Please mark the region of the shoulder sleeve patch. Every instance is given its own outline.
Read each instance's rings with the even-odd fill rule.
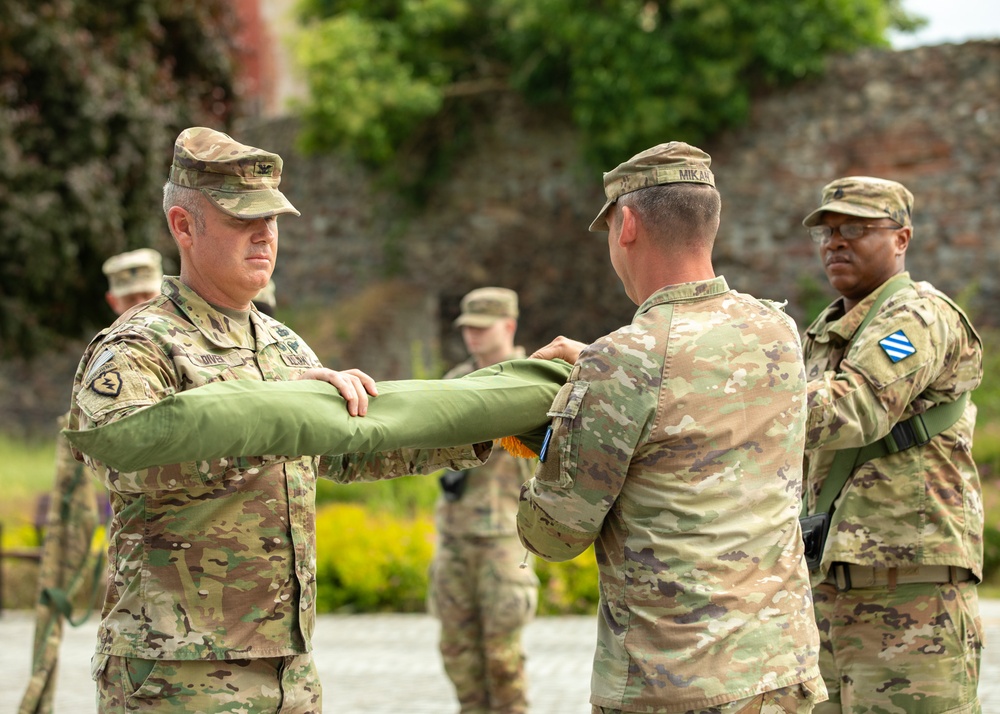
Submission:
[[[88,366],[79,389],[76,394],[76,402],[80,409],[96,424],[106,421],[109,414],[119,411],[148,405],[155,402],[151,390],[141,375],[127,346],[116,344],[102,349]]]
[[[916,353],[916,349],[907,337],[903,330],[899,330],[882,339],[878,343],[891,361],[895,363],[907,358]]]

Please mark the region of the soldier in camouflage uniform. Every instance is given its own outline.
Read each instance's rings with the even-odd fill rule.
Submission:
[[[39,596],[35,605],[36,624],[32,663],[32,675],[19,709],[19,714],[46,714],[52,710],[64,618],[79,625],[89,614],[95,595],[90,578],[91,565],[99,567],[91,551],[91,543],[101,516],[100,501],[107,499],[98,495],[97,483],[82,464],[75,459],[67,439],[60,434],[56,441],[56,464],[54,485],[50,496],[38,583]],[[108,281],[106,302],[118,317],[132,307],[158,294],[162,274],[161,255],[153,249],[140,249],[112,256],[103,264],[102,269]],[[68,414],[59,419],[60,429],[67,424]]]
[[[719,224],[721,202],[706,153],[678,141],[643,151],[604,176],[607,201],[590,228],[609,231],[610,258],[627,294],[639,307],[632,323],[586,346],[561,337],[532,356],[576,361],[572,374],[551,405],[552,428],[534,477],[522,489],[517,522],[521,540],[531,551],[548,560],[568,560],[594,542],[599,569],[600,604],[591,700],[594,712],[807,712],[826,696],[818,666],[818,640],[798,518],[805,419],[805,378],[799,339],[793,322],[778,306],[732,290],[714,272],[710,254]]]
[[[462,714],[522,714],[527,711],[526,683],[521,633],[535,613],[538,581],[517,536],[516,517],[519,488],[530,476],[534,462],[497,451],[485,466],[461,471],[448,471],[441,477],[442,493],[435,512],[439,542],[431,568],[428,608],[441,620],[440,648],[446,672],[454,685]],[[456,321],[471,357],[448,372],[444,378],[457,378],[505,360],[524,358],[524,349],[514,345],[518,313],[516,292],[505,288],[487,287],[471,291],[462,299],[460,315]]]
[[[977,592],[982,573],[983,508],[979,478],[971,453],[976,410],[970,400],[957,422],[924,444],[875,458],[856,466],[834,505],[829,533],[818,572],[814,573],[816,617],[822,640],[821,667],[831,697],[817,712],[933,712],[967,713],[980,711],[977,693],[982,641]],[[902,184],[872,177],[845,177],[824,187],[821,205],[802,221],[816,242],[830,284],[842,295],[807,328],[804,345],[809,390],[806,467],[810,513],[837,451],[871,444],[911,417],[962,398],[979,384],[982,374],[981,341],[961,309],[927,282],[910,282],[886,299],[858,336],[857,330],[888,283],[908,279],[904,259],[912,234],[912,195]]]
[[[93,666],[100,711],[211,712],[321,712],[320,684],[309,652],[316,612],[314,479],[367,480],[482,464],[471,448],[366,455],[310,457],[253,456],[163,465],[135,472],[119,472],[82,455],[109,488],[112,506],[107,593]],[[278,189],[283,164],[277,155],[236,142],[226,135],[200,126],[179,134],[162,205],[182,259],[180,277],[163,277],[160,295],[126,314],[96,337],[83,355],[75,380],[70,429],[90,428],[117,420],[174,393],[221,380],[275,381],[306,378],[327,380],[341,391],[351,415],[364,415],[375,382],[358,370],[339,372],[322,368],[312,350],[286,326],[258,312],[250,301],[270,280],[277,249],[277,215],[298,212]]]

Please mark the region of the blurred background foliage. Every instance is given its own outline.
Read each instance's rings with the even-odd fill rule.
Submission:
[[[161,191],[174,137],[185,126],[207,124],[225,128],[236,110],[233,88],[230,3],[224,0],[4,0],[0,5],[0,227],[0,356],[31,355],[65,337],[92,333],[109,322],[101,264],[107,256],[132,248],[154,245],[162,230]]]
[[[914,28],[920,22],[902,11],[898,0],[299,0],[295,7],[301,24],[293,43],[309,93],[300,106],[303,146],[312,151],[354,154],[374,165],[408,167],[411,195],[418,197],[462,147],[461,139],[490,109],[480,99],[497,92],[516,92],[547,111],[570,117],[582,133],[588,160],[602,169],[668,135],[695,143],[746,118],[752,93],[819,70],[828,54],[886,44],[887,30]],[[88,336],[110,321],[100,266],[107,255],[148,245],[165,252],[169,271],[174,253],[160,213],[160,192],[174,136],[186,126],[207,124],[226,131],[243,114],[238,95],[238,21],[229,0],[6,0],[0,4],[0,318],[0,357],[33,356],[69,337]]]
[[[669,135],[695,144],[748,116],[751,93],[820,71],[828,54],[887,44],[888,29],[913,30],[922,22],[906,14],[895,0],[481,0],[299,0],[298,9],[304,27],[296,54],[308,82],[310,98],[299,107],[304,121],[303,148],[314,151],[349,151],[376,165],[420,144],[422,122],[457,108],[454,99],[488,92],[515,91],[532,103],[567,113],[583,134],[587,156],[598,167],[608,167]]]

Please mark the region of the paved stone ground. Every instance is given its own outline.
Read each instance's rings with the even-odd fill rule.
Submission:
[[[436,648],[438,623],[426,615],[390,614],[386,615],[319,616],[314,641],[314,655],[323,680],[325,709],[340,714],[449,714],[455,711],[450,684],[443,673]],[[589,714],[589,675],[596,636],[596,623],[593,617],[537,618],[525,632],[532,711],[538,714]],[[89,660],[95,643],[96,622],[93,618],[78,629],[69,628],[62,645],[55,714],[95,714],[94,686],[89,676]],[[0,617],[0,659],[0,714],[15,713],[29,672],[33,622],[29,612],[4,612]],[[1000,714],[1000,645],[985,650],[980,690],[984,714]],[[1000,643],[1000,600],[985,600],[980,604],[988,643]]]

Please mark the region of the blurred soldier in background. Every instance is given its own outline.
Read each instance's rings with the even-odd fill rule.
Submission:
[[[265,287],[261,289],[252,301],[259,311],[274,318],[276,306],[276,288],[273,278]]]
[[[520,485],[530,477],[535,462],[495,449],[486,465],[462,471],[446,471],[441,478],[442,493],[436,508],[436,526],[440,540],[431,568],[429,610],[441,620],[440,650],[446,672],[455,687],[462,714],[521,714],[527,710],[526,683],[521,633],[536,611],[538,582],[528,556],[517,537],[516,516]],[[455,320],[471,358],[449,371],[444,378],[458,378],[502,361],[525,357],[524,349],[514,345],[518,313],[517,293],[506,288],[486,287],[469,292],[461,302],[461,315]]]
[[[56,443],[56,464],[54,484],[49,500],[38,581],[38,597],[35,607],[36,624],[31,677],[18,714],[47,714],[52,711],[64,618],[77,626],[87,619],[96,597],[96,589],[103,584],[103,555],[91,550],[92,541],[104,509],[99,505],[107,500],[93,476],[82,463],[76,461],[65,438],[59,434]],[[107,303],[118,317],[134,306],[159,294],[162,275],[162,256],[153,249],[139,249],[111,257],[101,267],[108,281]],[[65,415],[59,419],[59,430],[66,426]]]

